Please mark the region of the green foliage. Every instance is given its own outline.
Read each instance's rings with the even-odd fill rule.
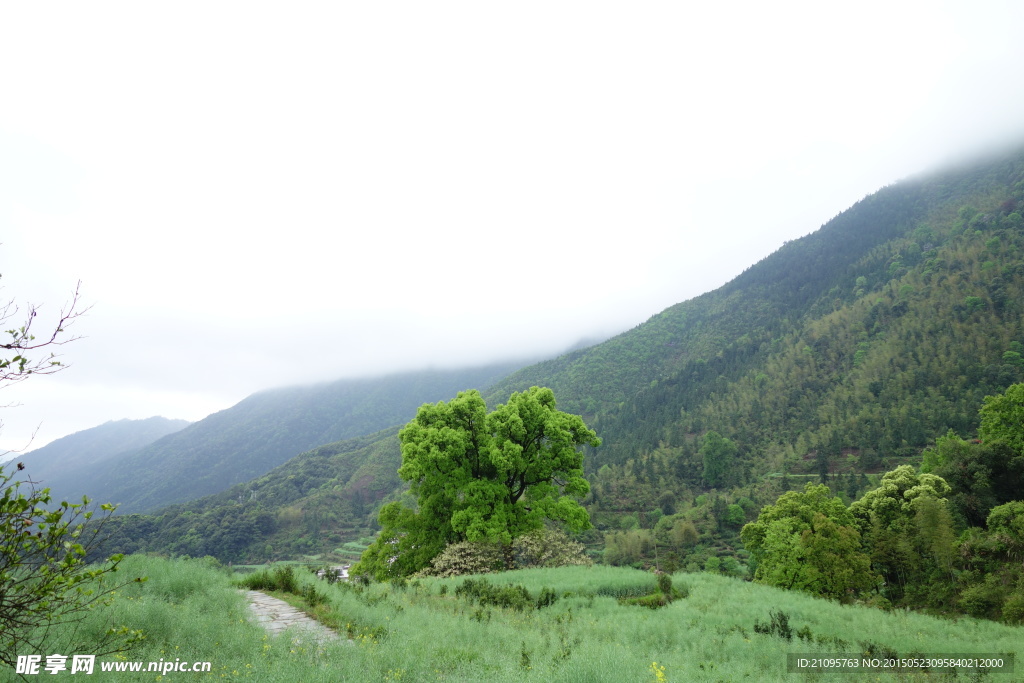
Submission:
[[[1024,591],[1013,593],[1004,603],[1002,610],[1003,619],[1006,623],[1019,625],[1024,624]]]
[[[501,547],[497,544],[481,542],[462,541],[448,546],[430,561],[430,567],[419,571],[417,575],[427,576],[448,577],[490,573],[504,568],[505,560]]]
[[[264,591],[281,591],[298,595],[300,590],[293,568],[289,565],[275,567],[247,575],[241,579],[240,585],[251,590]]]
[[[979,443],[961,439],[950,431],[946,436],[938,439],[934,448],[924,451],[921,473],[932,473],[943,478],[952,489],[948,497],[951,512],[957,520],[959,526],[984,527],[989,513],[995,506],[1018,499],[1024,489],[1024,453],[1016,452],[1001,439]]]
[[[954,532],[952,519],[945,498],[952,490],[940,476],[926,473],[917,474],[911,466],[903,465],[883,475],[879,487],[867,492],[850,506],[850,510],[864,536],[864,542],[870,555],[872,568],[881,574],[885,581],[884,596],[896,606],[906,599],[914,603],[929,599],[928,595],[916,591],[928,591],[934,599],[941,595],[933,589],[930,574],[933,570],[948,578],[952,569]]]
[[[398,471],[418,501],[415,512],[393,504],[382,509],[380,520],[383,530],[376,543],[364,555],[357,569],[381,578],[409,574],[424,568],[446,545],[463,541],[496,543],[508,548],[514,539],[542,527],[545,520],[556,520],[575,530],[590,528],[588,513],[575,499],[587,494],[590,486],[583,477],[581,445],[600,446],[596,433],[587,428],[580,417],[557,411],[552,390],[535,387],[526,392],[515,394],[489,414],[478,391],[461,392],[453,401],[422,405],[415,418],[398,434],[402,445],[402,465]],[[513,564],[509,555],[505,567]]]
[[[746,516],[744,510],[740,505],[734,504],[730,504],[727,509],[724,522],[733,526],[740,527],[746,522]]]
[[[706,485],[713,488],[728,485],[732,480],[734,462],[737,452],[737,447],[732,441],[723,437],[718,432],[709,431],[704,437],[700,453],[703,459],[703,478]]]
[[[113,506],[101,505],[102,516],[95,518],[86,498],[80,503],[61,502],[59,506],[47,509],[53,502],[47,489],[36,490],[32,483],[15,481],[0,467],[0,662],[13,666],[17,654],[35,654],[57,646],[52,637],[53,630],[60,629],[64,637],[73,640],[75,631],[91,610],[108,602],[117,587],[102,581],[118,570],[122,555],[115,555],[100,564],[88,565],[85,557],[96,544]],[[129,631],[113,631],[96,643],[96,650],[76,650],[76,653],[109,653],[124,649],[137,639],[137,634]]]
[[[792,640],[793,632],[789,624],[789,615],[781,610],[777,611],[773,610],[769,612],[769,622],[762,623],[755,619],[753,628],[755,632],[779,637],[788,640]],[[809,631],[805,631],[802,639],[807,638]]]
[[[850,512],[857,521],[860,528],[865,532],[876,523],[887,529],[903,526],[910,520],[918,503],[925,498],[941,499],[951,491],[949,486],[940,476],[925,473],[919,474],[910,465],[904,465],[884,474],[879,487],[866,493],[850,506]]]
[[[1024,453],[1024,384],[1020,383],[1009,387],[1001,394],[993,396],[986,396],[980,411],[981,422],[978,435],[986,442],[990,440],[1004,442],[1017,453]]]
[[[988,532],[992,541],[992,549],[1006,556],[1008,560],[1019,563],[1024,561],[1024,500],[1009,503],[993,508],[987,520]]]
[[[466,579],[455,591],[456,597],[466,597],[475,601],[483,607],[491,606],[519,611],[528,610],[539,606],[527,589],[520,585],[512,585],[496,586],[483,579]],[[545,596],[545,606],[552,604],[551,596]]]
[[[832,497],[827,486],[806,484],[804,492],[789,492],[780,497],[777,502],[762,509],[757,521],[746,525],[741,534],[744,545],[751,553],[757,564],[754,580],[788,589],[802,590],[812,594],[847,601],[851,594],[874,587],[876,580],[870,569],[868,557],[861,551],[860,535],[856,528],[854,518],[838,498]]]

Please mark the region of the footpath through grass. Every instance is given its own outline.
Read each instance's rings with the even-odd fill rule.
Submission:
[[[354,640],[357,647],[342,642],[317,648],[297,646],[287,637],[272,638],[248,619],[247,604],[228,574],[196,560],[176,561],[132,556],[123,563],[124,578],[148,574],[149,581],[123,589],[112,606],[94,615],[94,633],[116,624],[145,631],[147,636],[138,649],[120,658],[131,661],[211,661],[210,673],[106,673],[95,672],[90,680],[131,681],[249,680],[254,681],[720,681],[865,680],[852,674],[806,675],[786,673],[786,653],[973,654],[1003,652],[1024,655],[1024,629],[970,619],[950,621],[909,613],[887,613],[863,607],[846,606],[710,574],[673,575],[674,588],[688,587],[690,594],[656,610],[619,602],[656,592],[656,576],[635,570],[600,566],[526,570],[478,577],[466,588],[466,578],[415,580],[403,585],[327,585],[305,572],[294,573],[300,588],[315,585],[321,599],[314,612]],[[950,675],[927,676],[872,675],[869,680],[954,680]],[[1014,675],[983,675],[984,680],[1021,680],[1024,669]]]

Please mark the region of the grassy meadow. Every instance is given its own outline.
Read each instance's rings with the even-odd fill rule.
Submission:
[[[143,630],[146,637],[130,652],[97,660],[172,661],[211,661],[210,673],[101,673],[98,666],[89,680],[134,681],[246,680],[251,681],[677,681],[865,680],[858,674],[788,674],[785,653],[895,653],[901,656],[938,653],[1024,653],[1024,629],[974,619],[944,620],[914,613],[887,613],[866,607],[842,605],[712,574],[675,574],[673,587],[688,589],[688,596],[659,609],[620,604],[619,599],[635,598],[656,590],[656,576],[636,570],[603,566],[524,570],[486,576],[490,585],[522,585],[535,598],[544,593],[557,599],[541,608],[511,609],[483,603],[458,593],[466,578],[413,580],[403,585],[329,585],[302,571],[295,573],[300,583],[314,586],[324,601],[310,611],[354,640],[319,646],[271,636],[249,621],[247,605],[234,576],[203,561],[130,556],[123,563],[119,579],[148,576],[146,583],[132,583],[119,590],[111,606],[95,611],[76,637],[83,643],[114,625]],[[755,631],[755,623],[766,627],[780,610],[787,615],[791,638]],[[954,680],[950,675],[892,676],[879,674],[867,680]],[[988,675],[990,680],[1021,680],[1024,669],[1013,675]],[[72,674],[29,676],[55,679]]]

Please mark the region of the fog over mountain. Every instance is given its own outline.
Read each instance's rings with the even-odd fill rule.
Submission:
[[[785,242],[810,233],[861,198],[895,181],[1023,135],[1024,91],[1018,87],[1024,5],[861,2],[854,10],[806,2],[778,5],[519,3],[504,8],[443,2],[382,7],[349,3],[288,8],[170,5],[62,7],[58,14],[30,4],[7,10],[0,28],[0,60],[19,65],[0,74],[6,105],[0,112],[0,265],[6,298],[44,304],[37,326],[43,330],[80,280],[88,313],[70,331],[84,338],[61,349],[68,371],[21,384],[7,391],[0,447],[24,450],[113,419],[165,416],[196,421],[269,387],[432,367],[446,369],[559,352],[582,337],[611,335],[726,282]]]

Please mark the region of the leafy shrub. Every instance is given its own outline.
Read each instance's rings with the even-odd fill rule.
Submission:
[[[1005,602],[1002,609],[1002,617],[1005,622],[1011,624],[1024,624],[1024,592],[1018,592],[1011,595]]]
[[[872,657],[876,657],[888,659],[896,659],[900,657],[899,653],[889,647],[870,641],[858,641],[861,651],[865,656]]]
[[[554,590],[548,587],[544,587],[541,591],[536,604],[537,609],[552,605],[558,600],[558,596]]]
[[[755,619],[754,632],[770,635],[776,635],[787,640],[792,640],[793,634],[792,630],[789,625],[789,619],[788,614],[780,610],[778,611],[771,610],[769,613],[770,621],[763,624]]]
[[[519,611],[534,608],[536,604],[532,596],[524,586],[518,585],[495,586],[482,579],[467,579],[455,591],[456,596],[468,598],[477,602],[481,607],[490,606],[513,609]]]
[[[972,617],[981,618],[987,618],[991,617],[999,601],[998,591],[986,583],[969,587],[961,593],[960,602],[960,609]]]
[[[274,579],[277,589],[286,592],[298,595],[300,591],[297,580],[295,576],[294,571],[291,566],[274,568]]]
[[[594,563],[588,556],[584,545],[569,538],[561,531],[549,529],[542,529],[525,534],[514,540],[512,546],[513,557],[516,568],[574,566],[590,566]]]
[[[267,570],[259,571],[247,575],[240,580],[240,585],[249,589],[258,591],[271,590],[276,590],[276,584],[273,578]]]
[[[665,606],[677,599],[689,597],[689,587],[684,583],[677,587],[673,586],[671,575],[665,573],[657,574],[657,588],[655,592],[647,591],[641,595],[620,596],[618,600],[619,604],[644,606],[653,609]]]
[[[276,567],[271,571],[265,570],[247,575],[239,583],[250,590],[267,591],[277,590],[302,596],[302,590],[299,586],[292,566]]]
[[[430,566],[417,573],[418,576],[450,577],[477,574],[485,574],[504,569],[504,558],[500,546],[496,544],[466,541],[449,545],[431,561]]]
[[[656,609],[667,605],[670,601],[669,597],[660,592],[648,595],[639,597],[619,599],[619,603],[625,605],[633,605],[647,607],[651,609]]]

